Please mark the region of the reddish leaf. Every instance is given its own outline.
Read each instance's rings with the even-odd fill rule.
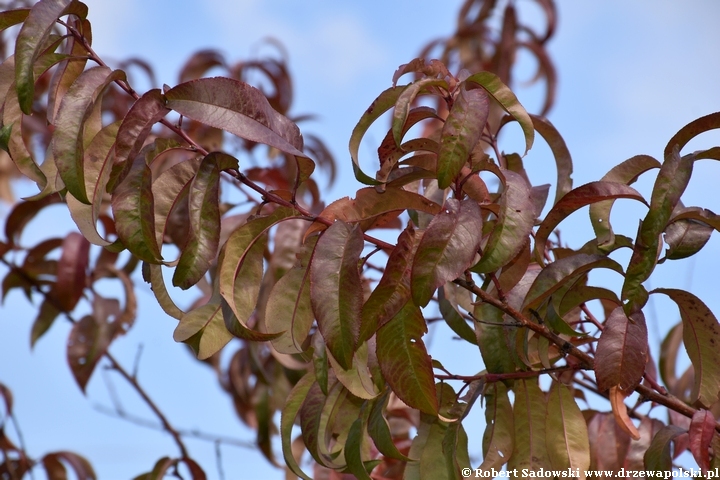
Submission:
[[[630,392],[639,384],[644,373],[648,352],[648,344],[647,329],[644,316],[641,311],[633,314],[628,318],[621,307],[617,307],[610,315],[606,322],[598,343],[595,361],[595,371],[599,390],[604,391],[614,386],[618,386],[625,392]]]
[[[495,382],[488,386],[484,395],[486,407],[485,411],[486,427],[483,436],[483,461],[479,468],[485,471],[499,470],[511,457],[514,447],[514,421],[512,407],[510,403],[505,385],[501,382]]]
[[[84,70],[88,60],[87,51],[83,42],[79,40],[73,35],[69,35],[66,41],[66,46],[64,51],[72,57],[60,63],[53,74],[48,89],[47,117],[48,123],[53,124],[62,99],[72,84]],[[89,45],[92,41],[92,34],[90,22],[86,20],[76,19],[69,19],[68,24],[82,35]]]
[[[689,430],[689,437],[690,449],[696,461],[704,474],[710,469],[710,455],[709,450],[715,431],[715,419],[711,411],[700,409],[693,415]]]
[[[82,296],[87,282],[86,275],[89,259],[89,250],[90,244],[83,236],[75,232],[70,232],[63,242],[61,257],[57,269],[57,280],[51,294],[61,309],[67,312],[72,311],[79,300]]]
[[[674,260],[686,258],[695,254],[703,248],[709,240],[714,229],[712,226],[690,219],[680,219],[675,221],[671,220],[664,231],[664,238],[665,242],[668,246],[665,257],[667,259]]]
[[[87,384],[97,364],[105,353],[112,339],[112,335],[106,322],[100,320],[90,315],[87,315],[74,324],[68,339],[67,350],[67,359],[74,377],[80,388],[84,393]]]
[[[431,361],[428,355],[422,339],[427,330],[425,320],[419,308],[408,302],[394,317],[377,331],[377,356],[383,376],[397,396],[408,405],[431,415],[438,415],[438,404]]]
[[[151,289],[163,311],[175,319],[180,320],[186,313],[176,305],[168,294],[162,274],[162,266],[157,264],[151,264],[143,263],[143,274],[145,278],[151,285]],[[145,265],[149,271],[146,275],[145,271]]]
[[[14,92],[9,92],[5,98],[2,110],[2,129],[0,129],[0,148],[9,154],[13,162],[21,173],[35,182],[42,188],[46,185],[47,180],[45,175],[36,163],[31,152],[25,142],[23,132],[23,117],[17,97]]]
[[[60,451],[45,455],[44,459],[50,457],[54,460],[61,460],[67,463],[73,470],[78,480],[96,480],[96,475],[89,461],[83,457],[75,453],[67,451]]]
[[[30,343],[32,348],[36,342],[43,334],[47,332],[52,325],[59,314],[61,313],[55,305],[55,302],[52,302],[46,299],[42,303],[39,308],[38,314],[32,326]]]
[[[530,114],[533,124],[534,129],[540,134],[547,143],[551,150],[555,159],[557,170],[557,179],[555,199],[553,203],[556,204],[563,197],[572,190],[572,181],[573,165],[571,156],[564,140],[552,123],[544,117]]]
[[[641,194],[629,186],[619,183],[598,181],[583,185],[571,191],[555,204],[543,221],[536,233],[535,242],[535,251],[537,256],[542,256],[549,236],[559,223],[575,211],[585,206],[605,200],[621,198],[631,198],[647,204]]]
[[[8,417],[13,414],[13,396],[11,390],[6,386],[0,383],[0,398],[1,396],[5,405],[5,413]]]
[[[707,131],[720,128],[720,112],[717,112],[698,118],[689,123],[679,130],[670,140],[665,148],[664,153],[666,157],[672,154],[673,151],[676,147],[678,152],[681,151],[688,142],[695,137]]]
[[[449,187],[469,159],[470,153],[480,138],[488,118],[490,107],[489,98],[485,90],[479,88],[467,89],[467,84],[463,83],[459,87],[457,95],[442,129],[437,164],[437,175],[439,187],[443,189]]]
[[[683,343],[694,368],[694,383],[691,395],[691,402],[699,401],[706,408],[716,403],[720,389],[720,344],[720,324],[710,309],[696,296],[686,291],[673,289],[655,289],[652,293],[662,293],[670,297],[678,306],[682,320]]]
[[[125,79],[125,73],[119,70],[112,71],[106,67],[93,67],[80,75],[72,85],[64,97],[57,114],[55,128],[53,136],[53,152],[58,171],[69,192],[80,202],[89,204],[86,188],[84,160],[85,138],[85,124],[102,98],[102,94],[113,81]]]
[[[17,203],[7,216],[5,220],[5,235],[10,245],[19,245],[20,238],[25,226],[37,215],[39,211],[48,206],[60,202],[62,198],[58,195],[51,195],[37,201],[25,201]]]
[[[396,145],[402,144],[402,137],[411,108],[415,100],[418,95],[426,94],[430,87],[443,87],[447,90],[448,84],[444,79],[424,78],[410,84],[401,92],[396,101],[394,107],[392,123],[392,128],[391,128]]]
[[[672,471],[671,441],[677,441],[677,437],[686,433],[685,430],[675,426],[669,425],[661,429],[654,437],[649,447],[644,456],[645,469],[648,471],[654,471],[661,475],[665,475],[667,471]]]
[[[301,353],[306,348],[308,335],[314,319],[310,297],[310,272],[307,266],[299,268],[293,268],[277,281],[268,298],[265,314],[265,321],[267,329],[272,332],[286,332],[273,341],[273,346],[278,352],[288,354]]]
[[[440,286],[460,275],[474,263],[482,238],[482,217],[478,204],[472,200],[459,201],[448,198],[442,211],[432,219],[419,243],[413,262],[411,282],[413,299],[416,305],[421,306],[427,305],[436,289]]]
[[[362,288],[358,265],[359,256],[364,246],[362,232],[358,226],[351,226],[341,221],[337,221],[324,232],[318,241],[311,266],[311,297],[312,307],[320,330],[332,355],[345,370],[350,369],[354,352],[359,338],[362,302]]]

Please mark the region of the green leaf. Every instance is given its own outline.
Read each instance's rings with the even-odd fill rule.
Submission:
[[[459,201],[448,198],[441,213],[435,216],[428,226],[417,248],[413,263],[411,282],[413,300],[417,306],[426,306],[437,288],[460,275],[474,263],[482,238],[482,216],[478,204],[472,200]]]
[[[477,341],[486,370],[491,373],[507,373],[514,372],[517,367],[515,348],[515,340],[518,332],[516,327],[504,327],[503,311],[485,302],[476,304],[473,314],[476,319],[475,328]]]
[[[332,355],[344,369],[351,369],[354,351],[358,341],[361,321],[362,289],[358,261],[364,247],[362,232],[357,225],[353,226],[338,220],[324,232],[318,241],[311,266],[311,298],[312,308],[320,330]]]
[[[487,121],[490,108],[489,98],[485,90],[477,88],[468,90],[466,82],[458,87],[457,94],[443,126],[440,139],[440,148],[437,161],[437,172],[438,184],[441,189],[449,187],[468,160],[471,152],[479,140]]]
[[[199,359],[205,359],[220,351],[233,337],[226,328],[220,303],[210,303],[194,309],[182,316],[174,332],[173,337],[175,341],[187,343],[192,346]]]
[[[280,434],[282,446],[283,455],[285,463],[294,474],[306,480],[313,480],[302,471],[292,453],[292,431],[296,417],[304,401],[313,385],[317,385],[315,382],[315,376],[310,372],[304,375],[296,384],[290,392],[282,409],[281,418]]]
[[[534,128],[532,119],[513,93],[495,74],[486,71],[472,75],[466,79],[466,82],[472,82],[478,84],[483,88],[500,104],[502,108],[514,118],[521,125],[525,140],[525,154],[529,151],[533,144],[534,140]]]
[[[483,436],[483,462],[478,468],[486,472],[500,469],[511,457],[514,447],[514,423],[513,410],[508,398],[507,390],[503,382],[495,382],[486,387],[485,397],[485,413],[486,427]]]
[[[140,259],[150,263],[159,263],[162,259],[155,230],[154,199],[151,185],[152,173],[143,156],[137,156],[127,177],[116,189],[112,197],[112,209],[118,236],[124,246]]]
[[[480,261],[471,269],[475,272],[480,273],[492,272],[511,262],[520,252],[525,245],[534,225],[536,214],[531,198],[531,188],[522,175],[504,169],[505,187],[499,201],[499,212],[496,224],[484,249]]]
[[[353,130],[349,143],[349,148],[352,161],[355,178],[360,182],[366,185],[377,185],[381,183],[366,174],[360,169],[359,158],[359,147],[363,137],[370,126],[381,116],[396,104],[397,100],[407,87],[404,86],[400,87],[393,87],[383,91],[363,114],[358,123]]]
[[[387,457],[402,461],[407,461],[410,459],[400,452],[393,441],[389,425],[383,414],[383,410],[386,409],[391,389],[386,389],[382,394],[371,402],[370,411],[367,428],[368,433],[374,442],[376,447],[380,453]]]
[[[586,470],[590,468],[590,456],[588,432],[586,423],[582,413],[576,403],[572,393],[567,387],[554,380],[548,396],[546,432],[546,442],[548,453],[553,469],[557,470],[572,469]]]
[[[653,157],[646,155],[637,155],[615,166],[602,177],[601,181],[615,182],[630,185],[636,181],[639,176],[648,171],[655,168],[660,168],[661,164]],[[599,249],[610,249],[613,245],[615,236],[610,221],[610,213],[615,200],[609,200],[594,203],[590,206],[589,215],[597,240]]]
[[[43,0],[34,6],[27,17],[15,41],[16,75],[17,92],[22,110],[25,114],[31,114],[32,105],[34,98],[34,85],[35,81],[33,69],[36,61],[41,54],[56,22],[62,16],[72,14],[82,19],[87,16],[87,6],[80,2],[72,0]]]
[[[337,383],[331,388],[327,396],[323,394],[318,384],[314,382],[307,392],[300,408],[300,424],[303,441],[308,452],[312,455],[313,459],[321,465],[325,465],[319,453],[320,443],[324,443],[327,439],[320,437],[320,426],[323,409],[326,403],[331,402],[331,395],[333,396],[332,400],[336,400],[342,389],[337,386]]]
[[[165,100],[159,89],[152,89],[147,92],[134,103],[123,119],[117,135],[117,142],[115,148],[115,159],[112,178],[109,188],[111,192],[116,185],[124,179],[134,159],[141,150],[153,126],[171,111],[165,106]]]
[[[112,71],[106,67],[94,67],[82,73],[71,86],[61,102],[56,118],[55,129],[53,135],[53,152],[58,171],[69,192],[79,201],[86,204],[90,204],[86,189],[84,158],[85,140],[85,127],[86,123],[102,100],[102,94],[113,81],[125,79],[125,73],[119,70]]]
[[[344,449],[344,454],[347,465],[347,471],[353,474],[358,480],[372,480],[365,467],[362,460],[362,455],[365,424],[364,418],[361,416],[354,421],[350,427]]]
[[[183,289],[187,289],[196,284],[205,274],[216,257],[219,244],[220,228],[219,191],[220,171],[224,168],[238,168],[237,160],[226,154],[219,152],[214,152],[207,155],[201,162],[197,173],[190,186],[188,195],[190,227],[187,241],[182,250],[177,267],[173,276],[173,285]]]
[[[554,231],[558,224],[572,213],[582,207],[606,200],[621,198],[627,198],[634,199],[647,204],[641,194],[634,189],[621,183],[598,181],[583,185],[571,191],[555,204],[545,218],[536,232],[535,241],[535,251],[538,258],[542,257],[548,237]]]
[[[359,342],[363,342],[373,336],[377,329],[385,324],[399,312],[411,297],[411,276],[413,261],[416,251],[422,237],[423,231],[416,231],[410,222],[407,227],[399,236],[395,247],[390,254],[382,277],[362,308],[362,317]]]
[[[183,83],[166,92],[167,106],[185,116],[210,126],[225,130],[241,138],[273,147],[281,151],[294,156],[298,165],[299,182],[306,180],[314,170],[314,163],[303,152],[302,136],[296,124],[273,109],[261,91],[243,82],[228,78],[216,77],[198,79]]]
[[[530,113],[533,124],[533,128],[544,138],[551,150],[555,159],[557,170],[556,194],[553,204],[555,204],[566,194],[572,190],[572,181],[573,165],[571,156],[564,140],[552,123],[545,118]]]
[[[410,458],[418,458],[419,462],[410,462],[406,467],[404,479],[435,480],[450,480],[451,465],[447,464],[447,459],[443,451],[443,441],[447,429],[447,425],[439,421],[434,417],[421,413],[421,421],[417,435],[413,440],[409,454]]]
[[[631,313],[644,305],[647,295],[642,283],[649,278],[656,265],[661,234],[665,229],[677,204],[689,181],[692,173],[694,158],[693,154],[681,158],[676,149],[666,157],[654,184],[649,211],[641,223],[635,243],[633,254],[627,268],[626,278],[622,289],[621,300],[627,300],[625,307],[626,313]]]
[[[618,386],[625,392],[631,392],[642,380],[649,352],[647,327],[644,316],[640,310],[628,318],[621,307],[616,307],[608,317],[598,343],[595,361],[598,389],[602,392],[614,386]]]
[[[431,360],[427,353],[422,337],[427,331],[425,320],[419,308],[409,301],[398,313],[395,317],[377,331],[377,356],[383,376],[397,396],[408,405],[428,414],[437,415],[438,411],[438,402],[435,391],[435,385]]]
[[[550,469],[550,461],[546,441],[546,404],[545,395],[537,385],[537,380],[520,379],[515,381],[514,387],[515,399],[513,410],[515,433],[515,440],[514,449],[508,464],[508,470],[516,469],[521,470],[525,468],[535,471],[541,468]]]
[[[717,319],[710,309],[697,296],[682,290],[660,288],[653,290],[653,293],[662,293],[670,297],[678,306],[682,320],[683,342],[694,369],[694,383],[691,395],[691,402],[698,401],[707,408],[717,402],[720,389],[720,344],[720,326]]]
[[[685,433],[685,429],[672,425],[668,425],[663,428],[654,436],[650,445],[644,456],[644,466],[647,471],[651,471],[658,472],[658,474],[663,475],[672,470],[672,463],[671,442],[677,437]]]
[[[4,31],[6,29],[10,27],[18,24],[24,22],[30,12],[30,8],[21,8],[12,10],[5,11],[0,13],[0,31]]]

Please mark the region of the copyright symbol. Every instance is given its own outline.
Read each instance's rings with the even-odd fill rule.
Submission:
[[[469,468],[463,468],[461,471],[463,477],[470,477],[472,470]]]

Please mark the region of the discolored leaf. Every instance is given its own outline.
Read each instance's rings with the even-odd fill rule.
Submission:
[[[459,201],[448,198],[443,209],[429,224],[419,244],[413,261],[411,283],[413,301],[419,306],[426,306],[438,287],[455,278],[473,264],[482,240],[482,217],[478,204],[472,200]]]
[[[606,322],[598,343],[595,361],[598,389],[602,392],[616,385],[625,392],[630,392],[639,384],[644,373],[648,354],[648,337],[647,328],[644,316],[641,311],[633,314],[628,318],[621,307],[617,307],[612,312]]]
[[[484,248],[480,261],[471,269],[475,272],[480,273],[492,272],[512,261],[520,252],[525,245],[534,225],[536,214],[531,198],[531,187],[521,175],[504,169],[505,187],[499,202],[500,211],[495,226]]]
[[[608,397],[611,405],[613,416],[617,425],[634,440],[640,440],[640,433],[630,418],[627,412],[627,408],[624,402],[625,398],[632,392],[624,392],[617,385],[610,387],[608,393]]]
[[[508,464],[508,469],[528,469],[536,471],[541,468],[550,469],[550,460],[547,449],[546,440],[546,403],[545,396],[537,384],[537,380],[520,379],[515,381],[513,390],[515,394],[515,402],[513,406],[513,410],[515,433],[515,440],[513,452]]]
[[[51,294],[57,303],[58,307],[67,312],[72,311],[79,300],[82,296],[86,285],[86,271],[88,267],[89,259],[89,243],[81,234],[72,231],[63,241],[62,252],[57,269],[57,281],[54,286]]]
[[[435,392],[435,385],[431,361],[428,355],[422,339],[427,330],[426,322],[418,308],[409,301],[391,320],[377,331],[377,356],[383,376],[394,392],[403,402],[428,414],[437,415],[438,411],[438,402]]]
[[[514,423],[513,410],[508,398],[507,390],[503,382],[496,382],[487,386],[484,396],[485,400],[485,413],[486,427],[483,436],[483,461],[479,468],[485,471],[499,470],[512,457],[514,446]]]
[[[169,168],[162,173],[153,181],[152,188],[154,200],[154,214],[157,245],[162,245],[165,240],[170,216],[174,209],[187,200],[191,184],[197,172],[202,159],[196,158],[181,162]],[[177,147],[177,142],[156,139],[154,152],[158,154]]]
[[[645,469],[649,471],[653,471],[663,475],[667,472],[672,470],[671,442],[686,431],[674,425],[668,425],[663,428],[654,436],[650,446],[644,456]]]
[[[148,272],[147,276],[153,292],[159,304],[165,313],[178,320],[180,320],[185,314],[174,302],[168,294],[162,274],[162,266],[157,264],[153,264],[143,263],[143,270],[147,266]]]
[[[520,125],[524,135],[525,141],[525,154],[529,151],[533,144],[534,140],[534,132],[533,121],[527,112],[522,106],[514,94],[507,85],[503,84],[499,77],[488,71],[484,71],[472,75],[466,79],[467,83],[475,83],[479,85],[484,89],[500,104],[502,108],[514,118]]]
[[[536,233],[535,240],[535,249],[536,255],[541,256],[544,252],[547,240],[549,236],[559,223],[572,213],[582,207],[606,200],[625,198],[634,199],[647,204],[641,194],[634,189],[621,183],[599,181],[589,183],[576,188],[568,193],[554,205],[541,224]]]
[[[553,382],[548,396],[546,434],[546,442],[549,456],[553,469],[562,470],[569,468],[574,470],[578,468],[581,472],[590,468],[590,456],[587,426],[583,416],[570,390],[559,382]]]
[[[330,352],[327,353],[327,359],[331,367],[339,382],[354,396],[363,399],[372,399],[378,396],[380,392],[373,382],[370,370],[370,350],[367,342],[358,346],[353,357],[351,368],[345,369],[338,364]],[[376,363],[376,359],[372,360]]]
[[[173,337],[175,341],[188,343],[193,349],[197,355],[198,359],[206,359],[219,351],[232,339],[232,335],[226,328],[220,303],[209,303],[188,312],[181,318],[174,332]]]
[[[720,389],[720,344],[720,325],[711,310],[696,296],[686,291],[673,289],[655,289],[652,293],[662,293],[670,297],[678,306],[682,320],[683,343],[694,368],[694,383],[691,395],[691,402],[698,401],[707,408],[717,402]]]
[[[368,420],[367,430],[375,445],[379,452],[385,456],[391,458],[401,461],[407,461],[410,459],[400,452],[394,442],[388,422],[383,415],[383,411],[387,406],[391,390],[387,388],[382,394],[371,402],[370,412]]]
[[[490,107],[489,98],[485,90],[479,88],[471,89],[464,83],[459,86],[458,91],[448,115],[442,128],[437,163],[437,172],[438,184],[441,189],[449,187],[469,159],[470,153],[479,140],[488,118]]]
[[[347,464],[347,471],[355,476],[359,480],[372,480],[363,463],[362,456],[365,422],[361,416],[353,422],[348,432],[345,444],[344,451],[345,460]]]
[[[57,317],[61,312],[55,304],[55,302],[45,299],[41,304],[38,310],[38,314],[32,326],[30,344],[32,349],[39,338],[47,332],[54,322]]]
[[[125,73],[119,70],[112,71],[106,67],[99,66],[87,70],[80,75],[71,86],[61,102],[56,118],[55,129],[53,135],[53,154],[58,171],[69,192],[79,201],[86,204],[90,204],[87,194],[86,186],[84,161],[85,139],[85,125],[102,98],[102,94],[113,81],[125,79]]]
[[[49,464],[55,464],[55,467],[61,461],[63,461],[69,465],[73,470],[76,476],[77,480],[96,480],[96,475],[89,461],[84,457],[72,452],[66,451],[60,451],[46,454],[43,458],[43,462],[46,467],[46,471],[49,471],[46,466]],[[64,480],[63,476],[55,478],[50,477],[50,480]],[[57,473],[57,467],[52,470]],[[64,468],[62,473],[65,473]]]
[[[318,241],[311,266],[311,303],[319,328],[332,355],[345,370],[351,368],[353,355],[359,336],[361,319],[362,297],[362,290],[358,263],[364,244],[361,230],[357,225],[353,226],[338,220],[324,232]]]
[[[280,435],[284,460],[289,469],[296,475],[306,480],[313,480],[301,470],[292,452],[292,432],[296,417],[300,409],[312,386],[317,384],[315,382],[315,377],[311,372],[305,374],[296,384],[290,392],[282,409],[281,418]]]
[[[80,388],[84,393],[87,384],[97,364],[105,353],[112,339],[111,332],[106,323],[90,315],[87,315],[74,324],[69,336],[67,346],[67,359],[74,377]]]
[[[709,451],[714,434],[716,425],[714,416],[709,410],[700,409],[693,415],[689,430],[689,436],[690,450],[703,473],[707,472],[710,468],[710,453]]]
[[[469,326],[464,318],[446,297],[444,292],[446,287],[453,284],[447,284],[438,290],[438,307],[443,318],[450,328],[462,339],[472,344],[477,344],[477,340],[473,328]]]
[[[269,296],[265,313],[265,323],[268,330],[272,332],[284,332],[284,334],[273,341],[273,346],[278,352],[287,354],[300,353],[305,349],[306,341],[314,319],[310,298],[310,272],[306,265],[304,268],[294,268],[287,272],[274,286]]]
[[[551,150],[555,159],[557,170],[557,178],[555,199],[553,203],[554,205],[566,194],[572,190],[572,181],[573,165],[571,156],[564,140],[552,123],[544,117],[530,114],[533,124],[534,129],[540,134],[547,143]]]
[[[414,229],[411,222],[398,238],[396,246],[391,253],[380,281],[372,292],[362,308],[362,317],[359,338],[359,342],[365,341],[376,333],[377,328],[381,327],[398,313],[411,297],[410,285],[413,260],[423,232]]]
[[[669,141],[665,148],[664,153],[665,157],[671,155],[674,149],[681,151],[687,143],[695,137],[707,131],[720,128],[720,112],[716,112],[696,119],[692,121],[679,130]]]
[[[667,259],[674,260],[686,258],[695,254],[703,248],[709,240],[714,229],[713,227],[692,219],[682,219],[675,221],[671,221],[664,231],[664,238],[665,242],[668,246],[665,257]]]
[[[87,51],[84,42],[72,35],[69,35],[66,41],[66,45],[64,51],[71,56],[65,61],[61,62],[55,70],[52,77],[48,88],[47,119],[48,123],[53,124],[62,99],[72,84],[85,69],[87,62]],[[70,18],[68,24],[82,35],[84,40],[89,44],[92,42],[92,33],[90,21]]]
[[[448,84],[444,79],[430,78],[423,78],[408,85],[400,94],[395,102],[391,128],[396,145],[402,144],[402,135],[405,129],[405,125],[414,102],[417,96],[424,94],[432,87],[439,87],[448,88]]]
[[[6,29],[10,27],[18,24],[24,22],[30,12],[30,8],[17,8],[19,9],[8,10],[0,13],[0,31],[4,31]]]

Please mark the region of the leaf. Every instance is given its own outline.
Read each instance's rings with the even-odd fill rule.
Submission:
[[[147,279],[151,285],[151,289],[163,311],[175,319],[180,320],[186,313],[177,306],[168,294],[162,274],[162,265],[154,264],[143,263],[143,269],[147,265],[148,272]]]
[[[312,386],[316,385],[314,375],[310,372],[304,375],[295,385],[288,395],[281,413],[281,420],[280,433],[284,460],[289,469],[296,475],[306,480],[313,480],[301,470],[293,455],[291,446],[292,440],[291,436],[296,417],[300,409]]]
[[[410,222],[407,227],[399,236],[395,247],[389,256],[383,275],[362,308],[362,317],[359,338],[358,342],[363,342],[373,336],[377,329],[385,324],[399,312],[411,297],[411,277],[413,260],[424,231],[415,230]]]
[[[552,123],[544,117],[530,114],[533,123],[533,127],[543,138],[547,143],[551,150],[555,159],[557,170],[557,174],[556,193],[554,203],[555,204],[566,194],[572,190],[572,180],[571,176],[573,172],[572,158],[564,140]]]
[[[542,256],[549,236],[559,223],[576,210],[585,206],[602,201],[620,198],[628,198],[637,200],[647,205],[641,194],[631,187],[620,183],[599,181],[586,184],[576,188],[568,193],[554,205],[541,224],[536,233],[535,240],[535,251],[537,256]]]
[[[196,158],[183,161],[169,168],[162,173],[153,181],[152,186],[154,201],[154,214],[157,245],[163,245],[170,215],[182,202],[186,202],[189,190],[202,159]],[[160,141],[163,139],[156,139],[154,153],[157,155],[162,152],[175,148],[179,145],[174,141]]]
[[[96,480],[96,475],[89,461],[84,457],[72,452],[66,451],[59,451],[47,454],[42,458],[47,470],[47,464],[53,462],[56,467],[60,460],[61,460],[69,464],[75,473],[77,480]],[[51,476],[49,480],[64,480],[64,477],[53,478]]]
[[[102,100],[102,94],[113,81],[125,79],[125,73],[119,70],[112,71],[106,67],[98,66],[85,71],[77,78],[63,98],[56,117],[55,129],[53,135],[53,153],[58,171],[69,192],[79,201],[86,204],[90,204],[87,194],[86,187],[84,160],[85,138],[85,123]]]
[[[18,246],[20,239],[25,227],[43,208],[61,202],[60,195],[51,195],[37,201],[26,201],[17,203],[12,209],[5,219],[5,235],[10,245]]]
[[[352,361],[352,366],[349,370],[341,367],[332,355],[328,353],[327,358],[339,382],[354,396],[363,399],[372,399],[378,396],[380,392],[375,385],[371,376],[369,362],[369,346],[367,342],[362,344],[357,348]]]
[[[435,216],[428,226],[419,244],[413,262],[411,284],[413,301],[419,306],[426,306],[437,288],[458,276],[474,263],[482,238],[482,217],[478,204],[472,200],[459,201],[448,198],[442,212]]]
[[[41,304],[38,310],[38,314],[32,326],[31,333],[30,344],[32,349],[39,338],[47,332],[54,322],[57,317],[61,312],[55,305],[55,302],[45,299]]]
[[[364,247],[362,232],[357,225],[353,226],[338,220],[326,230],[317,242],[315,253],[311,266],[311,298],[312,308],[320,330],[332,355],[344,369],[350,369],[354,352],[359,337],[362,302],[362,288],[358,265],[359,257]]]
[[[599,390],[604,391],[614,386],[618,386],[623,392],[630,392],[639,384],[644,373],[648,355],[648,334],[644,316],[640,310],[627,318],[622,307],[617,307],[612,312],[605,323],[603,331],[598,342],[595,361],[595,371]]]
[[[361,416],[353,422],[348,432],[344,450],[344,454],[347,465],[347,471],[352,474],[359,480],[372,480],[365,467],[362,460],[362,456],[365,422]]]
[[[664,230],[664,239],[667,246],[665,258],[671,260],[687,258],[695,254],[703,248],[709,240],[714,229],[713,227],[692,219],[682,219],[675,221],[671,221]]]
[[[273,287],[268,298],[265,314],[265,321],[268,331],[285,333],[272,342],[273,346],[278,352],[289,354],[301,353],[306,349],[307,339],[314,320],[310,297],[310,272],[306,265],[304,268],[294,268],[287,272]]]
[[[47,114],[47,120],[49,124],[54,124],[56,115],[62,99],[72,84],[84,70],[88,61],[87,50],[83,41],[78,40],[74,35],[69,35],[66,40],[64,51],[69,54],[68,59],[60,63],[53,74],[48,89]],[[89,21],[82,19],[69,19],[68,25],[75,29],[90,44],[92,40],[92,36],[91,25]]]
[[[383,376],[397,396],[408,405],[430,415],[438,415],[438,402],[435,392],[435,385],[431,361],[422,340],[423,335],[427,332],[427,327],[424,319],[418,307],[409,302],[391,320],[377,331],[377,356]]]
[[[671,328],[662,342],[660,348],[659,369],[662,380],[669,390],[674,393],[676,384],[678,380],[676,376],[677,353],[682,342],[683,332],[682,321]]]
[[[653,157],[646,155],[637,155],[615,166],[602,177],[601,181],[615,182],[630,185],[636,181],[639,176],[648,171],[655,168],[660,168],[661,164]],[[599,248],[604,249],[612,247],[614,240],[614,235],[610,221],[610,212],[615,200],[608,200],[591,204],[589,212],[590,218],[597,240]]]
[[[232,335],[226,328],[220,303],[209,303],[188,312],[181,318],[174,332],[173,337],[175,341],[188,343],[192,347],[199,359],[206,359],[219,351],[232,339]]]
[[[472,344],[477,344],[477,340],[473,328],[469,326],[465,320],[446,297],[444,292],[449,284],[448,284],[438,290],[438,307],[443,318],[450,328],[462,339]]]
[[[678,152],[681,151],[688,142],[695,137],[707,131],[720,128],[720,112],[716,112],[696,119],[692,121],[679,130],[669,141],[664,151],[665,158],[670,155],[676,147]]]
[[[30,12],[30,8],[20,8],[6,11],[0,13],[0,31],[4,31],[8,28],[18,24],[24,22]]]
[[[514,420],[512,407],[509,401],[506,386],[501,382],[494,382],[487,387],[484,395],[485,401],[485,413],[486,427],[483,436],[483,462],[478,468],[485,471],[499,470],[512,457],[514,446]]]
[[[366,185],[379,185],[379,182],[363,172],[359,164],[359,147],[363,137],[370,126],[381,116],[396,104],[397,100],[408,86],[402,86],[400,87],[393,87],[384,91],[375,99],[367,110],[363,114],[358,123],[354,128],[349,141],[349,148],[356,180]]]
[[[90,315],[86,315],[74,324],[68,338],[67,349],[67,359],[74,377],[80,388],[84,393],[87,384],[98,362],[106,352],[112,338],[111,333],[106,323],[97,319]]]
[[[238,168],[237,160],[229,155],[219,152],[214,152],[207,155],[200,164],[196,175],[190,186],[188,195],[190,226],[187,242],[182,250],[177,267],[173,276],[173,285],[183,289],[187,289],[196,284],[205,274],[216,257],[219,244],[220,228],[219,192],[220,171],[226,168]]]
[[[417,96],[427,92],[429,87],[443,87],[447,90],[448,86],[446,81],[442,79],[432,78],[423,78],[408,85],[401,93],[398,97],[395,103],[391,128],[396,145],[402,144],[402,135],[412,106]]]
[[[697,296],[682,290],[660,288],[653,290],[653,293],[662,293],[670,297],[678,306],[682,320],[683,342],[694,369],[694,383],[691,395],[691,402],[699,401],[706,409],[717,402],[720,389],[720,349],[716,346],[720,344],[720,325],[711,310]]]
[[[545,417],[547,408],[544,394],[537,385],[537,380],[531,380],[519,379],[514,382],[515,401],[513,408],[515,435],[514,449],[508,464],[508,470],[516,468],[520,470],[525,468],[536,471],[541,468],[550,469],[550,461],[546,444],[546,421]]]
[[[123,180],[135,158],[141,150],[153,126],[171,111],[165,106],[165,99],[159,89],[151,89],[137,99],[123,119],[117,134],[117,141],[115,147],[115,159],[110,190],[111,192],[117,184]]]
[[[525,155],[529,151],[533,144],[534,140],[534,129],[532,119],[520,103],[509,87],[502,83],[499,77],[493,73],[487,71],[474,74],[466,79],[466,83],[470,82],[478,84],[490,94],[500,105],[509,114],[519,123],[523,132],[525,140]]]
[[[642,307],[646,300],[646,293],[641,284],[649,278],[656,265],[661,233],[665,230],[672,213],[679,201],[681,196],[688,184],[692,171],[694,159],[693,154],[681,158],[676,150],[666,157],[654,184],[649,211],[641,223],[631,259],[628,265],[625,281],[622,290],[621,298],[628,301],[624,304],[626,312],[630,313]]]
[[[44,174],[35,161],[24,140],[23,133],[23,115],[20,109],[17,97],[13,92],[8,92],[2,110],[2,122],[3,126],[0,132],[0,147],[9,154],[13,162],[21,173],[35,182],[41,188],[45,185],[47,180]]]
[[[504,169],[505,187],[499,202],[500,211],[495,226],[483,250],[480,260],[472,269],[475,273],[485,273],[492,272],[512,261],[520,252],[526,244],[535,222],[536,214],[534,206],[531,200],[531,187],[521,175]]]
[[[554,381],[549,392],[547,408],[546,441],[549,456],[553,469],[557,470],[570,469],[582,471],[590,468],[590,451],[587,426],[584,418],[570,390],[559,382]]]
[[[261,91],[243,82],[228,78],[217,77],[198,79],[183,83],[165,92],[168,107],[187,117],[213,127],[222,129],[244,139],[270,146],[295,157],[298,166],[299,182],[306,180],[314,170],[314,164],[303,152],[302,136],[296,124],[273,109]]]
[[[154,198],[151,183],[152,173],[143,155],[135,158],[132,168],[126,178],[115,190],[112,197],[112,210],[118,236],[124,246],[140,259],[150,263],[159,263],[162,259],[156,236],[155,227]]]
[[[685,430],[677,426],[669,425],[663,428],[654,436],[650,446],[644,456],[645,469],[648,471],[654,471],[663,475],[668,471],[672,471],[671,441],[675,440],[680,435],[684,434]]]
[[[56,20],[65,15],[72,14],[82,19],[87,16],[87,6],[80,2],[69,0],[46,0],[38,3],[33,7],[26,19],[15,41],[16,79],[18,97],[23,113],[30,115],[34,98],[34,87],[35,79],[33,70],[35,62],[41,54],[51,33]]]
[[[627,413],[627,408],[624,402],[625,398],[632,392],[630,391],[625,392],[615,385],[608,390],[608,397],[610,401],[614,418],[618,426],[634,440],[640,440],[640,434]]]
[[[448,188],[458,175],[469,158],[470,153],[479,140],[487,121],[490,108],[489,98],[485,90],[477,88],[469,90],[464,82],[458,87],[456,96],[443,126],[440,139],[440,148],[437,161],[437,172],[438,184],[441,189]]]
[[[372,439],[378,451],[387,457],[402,461],[411,460],[399,451],[393,440],[389,425],[383,414],[383,410],[386,409],[391,390],[387,388],[382,394],[371,402],[370,412],[368,420],[367,429],[369,435]]]
[[[709,450],[715,431],[715,419],[711,411],[700,409],[693,415],[689,430],[689,437],[690,449],[696,461],[704,474],[710,469],[710,455]]]
[[[61,309],[66,312],[72,311],[84,292],[87,280],[86,272],[89,261],[89,243],[80,233],[72,232],[65,237],[62,247],[62,252],[57,269],[57,280],[51,294]]]

